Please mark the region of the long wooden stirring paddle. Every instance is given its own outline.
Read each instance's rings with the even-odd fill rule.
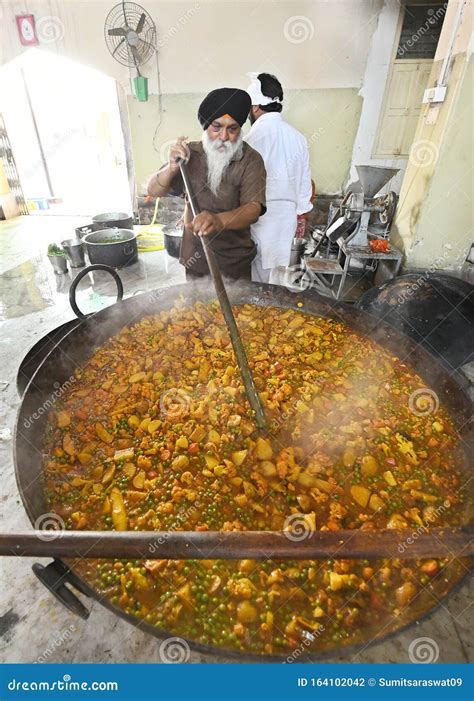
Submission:
[[[267,422],[262,404],[255,385],[246,354],[235,319],[215,254],[206,236],[202,236],[202,242],[204,251],[224,318],[227,326],[238,365],[240,370],[248,400],[255,413],[258,427],[262,429],[267,428]],[[189,202],[194,218],[198,215],[200,211],[190,179],[186,163],[180,158],[179,165]]]

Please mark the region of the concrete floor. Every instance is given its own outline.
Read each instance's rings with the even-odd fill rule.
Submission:
[[[16,377],[21,360],[32,345],[48,332],[74,317],[67,301],[71,275],[55,276],[46,255],[46,244],[74,236],[74,228],[87,222],[76,217],[22,217],[0,225],[0,431],[1,499],[0,532],[29,528],[30,524],[24,512],[15,482],[12,451],[12,436],[16,414],[20,401],[16,391]],[[75,617],[53,598],[32,574],[31,565],[38,559],[22,558],[4,558],[0,563],[0,661],[7,663],[47,662],[52,663],[149,663],[160,662],[159,641],[118,618],[99,604],[81,597],[92,613],[87,622]],[[428,618],[386,641],[366,647],[356,654],[348,651],[324,660],[328,662],[394,663],[409,662],[408,648],[414,639],[430,638],[439,650],[438,663],[467,662],[473,659],[472,629],[469,618],[473,589],[472,582],[467,582]],[[184,282],[184,274],[180,265],[163,252],[140,254],[140,263],[121,272],[126,297],[138,291]],[[93,286],[82,281],[78,298],[82,311],[93,311],[109,304],[112,298],[109,284],[103,284],[98,277]],[[192,652],[189,663],[235,662],[235,659]]]

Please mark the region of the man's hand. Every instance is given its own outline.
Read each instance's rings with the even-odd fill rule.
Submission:
[[[180,136],[177,140],[175,144],[170,147],[168,167],[170,171],[174,176],[179,170],[179,160],[188,161],[190,155],[189,148],[186,142],[188,137]]]
[[[199,236],[206,236],[221,232],[224,228],[221,220],[217,214],[205,211],[197,215],[193,220],[192,225],[194,233]]]
[[[161,197],[165,196],[169,193],[171,186],[172,179],[179,173],[179,158],[188,161],[190,157],[190,150],[186,142],[188,137],[181,136],[177,139],[176,143],[171,146],[168,158],[168,164],[160,169],[150,180],[148,186],[148,195],[155,197]]]

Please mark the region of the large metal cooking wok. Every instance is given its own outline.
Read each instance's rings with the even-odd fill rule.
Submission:
[[[41,486],[43,456],[38,448],[41,444],[49,410],[62,390],[66,390],[76,367],[82,365],[98,347],[123,327],[138,321],[144,316],[171,307],[180,295],[190,304],[198,300],[209,301],[215,299],[215,293],[209,280],[192,286],[187,284],[154,291],[129,298],[86,318],[63,337],[44,360],[27,386],[18,415],[14,439],[14,454],[17,483],[27,513],[33,525],[49,509]],[[466,455],[471,455],[474,444],[474,434],[470,419],[472,411],[470,401],[459,386],[433,356],[398,332],[371,316],[350,306],[323,298],[311,291],[295,294],[281,287],[245,282],[238,282],[228,288],[231,303],[272,306],[335,318],[404,359],[437,393],[440,400],[450,413],[464,442]],[[99,601],[113,612],[149,633],[162,638],[172,635],[128,614],[105,599],[76,574],[61,561],[57,560],[47,567],[35,566],[36,573],[70,609],[85,617],[88,612],[64,585],[65,581],[71,583],[82,592]],[[199,651],[264,662],[285,660],[281,655],[255,655],[231,651],[200,644],[190,640],[190,646]],[[303,654],[300,659],[312,662],[332,652]]]

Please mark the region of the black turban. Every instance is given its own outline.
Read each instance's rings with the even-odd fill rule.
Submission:
[[[251,99],[249,95],[246,91],[236,88],[220,88],[210,92],[202,102],[198,110],[198,118],[204,130],[207,129],[212,122],[227,114],[237,121],[241,127],[247,119],[251,106]]]

